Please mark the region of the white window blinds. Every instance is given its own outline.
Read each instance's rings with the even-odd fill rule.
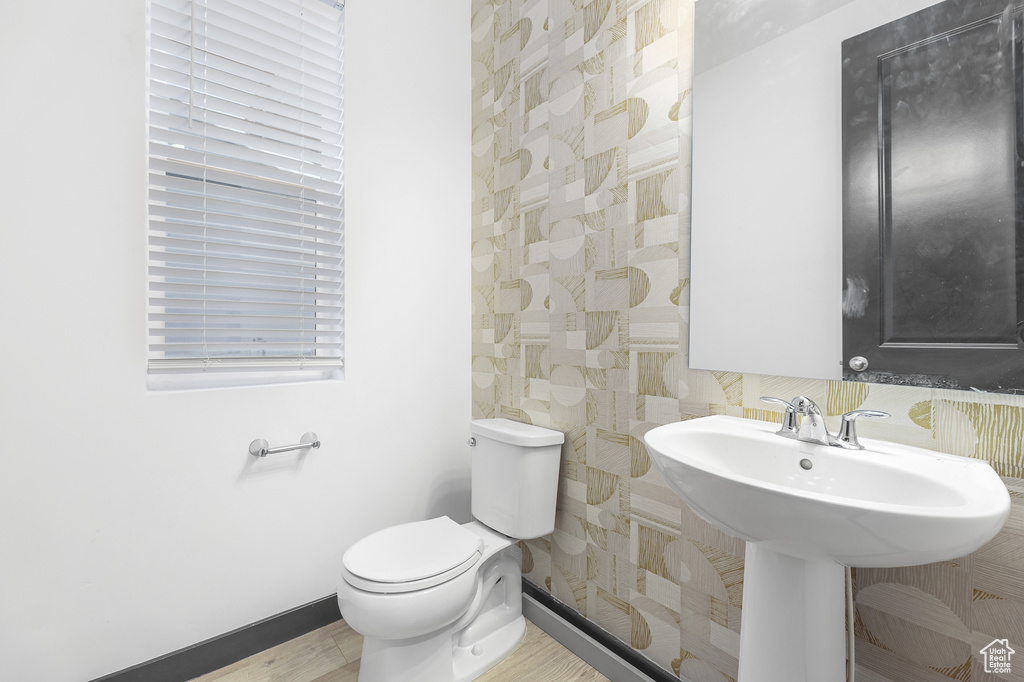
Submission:
[[[298,368],[338,368],[342,365],[343,293],[343,12],[339,3],[316,0],[151,0],[149,47],[149,160],[148,303],[149,367],[151,373]]]

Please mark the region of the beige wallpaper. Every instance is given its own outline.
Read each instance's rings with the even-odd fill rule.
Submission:
[[[913,568],[856,571],[858,679],[862,682],[1024,680],[1024,470],[1024,400],[971,393],[688,370],[686,356],[687,319],[691,0],[473,0],[474,49],[473,372],[474,417],[502,416],[556,428],[568,434],[555,533],[523,545],[526,577],[683,680],[720,682],[735,679],[742,607],[743,543],[716,531],[694,516],[663,483],[641,444],[644,432],[662,423],[711,414],[777,419],[757,397],[808,395],[826,408],[834,431],[841,413],[860,406],[890,411],[893,419],[862,424],[862,434],[988,460],[1006,480],[1015,506],[1003,533],[975,554],[955,561]],[[1006,639],[1022,656],[1012,675],[985,674],[979,650],[995,638]]]

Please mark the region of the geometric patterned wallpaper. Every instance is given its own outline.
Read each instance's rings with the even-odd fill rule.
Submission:
[[[715,414],[779,420],[757,397],[807,395],[826,408],[830,430],[836,431],[838,414],[863,406],[892,412],[892,419],[861,424],[863,434],[990,461],[1011,491],[1012,513],[1002,533],[975,554],[955,561],[909,568],[855,570],[857,661],[859,682],[1024,681],[1024,654],[1011,675],[984,674],[979,650],[997,637],[1024,653],[1024,398],[951,391],[689,370],[687,358],[692,0],[473,0],[473,418],[505,417],[565,431],[556,530],[548,537],[522,543],[525,577],[684,681],[735,681],[742,606],[744,543],[716,531],[690,512],[653,469],[641,439],[646,431],[663,423]]]

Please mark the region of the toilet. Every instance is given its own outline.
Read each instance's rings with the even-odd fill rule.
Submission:
[[[470,682],[515,651],[527,629],[522,613],[521,553],[516,541],[540,537],[553,532],[560,453],[564,433],[500,418],[472,421],[472,522],[460,525],[446,516],[384,528],[356,542],[345,552],[337,599],[345,622],[364,637],[358,682]]]

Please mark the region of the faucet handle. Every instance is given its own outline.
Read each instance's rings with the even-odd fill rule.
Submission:
[[[781,427],[777,434],[786,437],[795,438],[798,430],[795,405],[785,400],[776,397],[766,396],[761,396],[760,400],[766,403],[773,404],[779,404],[785,406],[786,410]]]
[[[888,412],[873,410],[855,410],[843,415],[840,428],[838,433],[834,440],[833,444],[846,449],[864,449],[858,440],[856,430],[856,420],[861,417],[876,418],[887,418],[891,416]]]
[[[762,402],[769,403],[780,404],[786,406],[790,410],[794,409],[794,406],[790,402],[780,398],[768,396],[761,396],[760,399]]]

